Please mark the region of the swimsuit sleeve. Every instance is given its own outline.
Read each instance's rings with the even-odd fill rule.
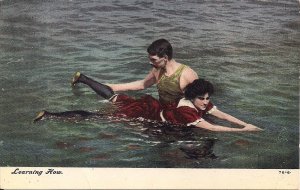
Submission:
[[[212,114],[216,109],[217,111],[217,107],[210,102],[209,101],[209,105],[208,103],[206,110],[204,111],[209,114]]]

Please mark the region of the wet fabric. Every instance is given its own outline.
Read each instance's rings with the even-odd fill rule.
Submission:
[[[200,110],[195,107],[190,101],[183,99],[181,100],[184,100],[190,103],[189,104],[175,107],[170,107],[167,109],[161,111],[161,117],[163,121],[167,121],[172,123],[175,124],[185,124],[188,126],[194,126],[196,125],[203,120],[203,116],[204,116],[211,111],[214,107],[214,106],[210,101],[205,110]]]
[[[114,113],[115,116],[124,117],[136,118],[141,117],[147,119],[160,121],[160,117],[159,114],[162,107],[159,102],[159,101],[149,95],[142,96],[141,98],[137,99],[134,98],[123,94],[121,94],[117,96],[117,98],[115,104],[117,108]]]
[[[77,82],[79,82],[83,83],[87,85],[91,88],[99,95],[106,99],[109,99],[115,94],[113,90],[108,86],[104,84],[98,82],[82,74],[80,74],[80,77],[79,77]]]
[[[202,117],[206,114],[213,110],[215,107],[210,101],[205,110],[198,110],[190,101],[183,98],[177,103],[166,104],[162,105],[158,100],[149,95],[145,95],[138,99],[135,99],[131,97],[126,95],[121,94],[117,96],[115,104],[117,108],[113,115],[119,117],[139,118],[140,117],[147,119],[158,121],[164,121],[169,122],[175,124],[183,124],[188,126],[195,125],[203,120]]]

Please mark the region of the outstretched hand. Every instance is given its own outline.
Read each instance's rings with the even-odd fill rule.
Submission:
[[[264,130],[251,124],[246,124],[244,128],[242,128],[246,131],[262,131]]]

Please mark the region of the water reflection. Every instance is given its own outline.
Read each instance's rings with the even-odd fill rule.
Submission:
[[[97,122],[102,121],[105,119],[112,122],[126,123],[130,129],[129,133],[137,135],[137,137],[151,144],[154,144],[155,148],[162,150],[167,150],[161,152],[161,156],[167,159],[172,159],[174,156],[183,161],[186,159],[191,159],[195,160],[204,159],[214,159],[219,158],[213,153],[213,148],[218,139],[212,136],[212,134],[201,129],[188,127],[155,121],[151,121],[140,118],[136,119],[132,119],[108,117],[103,118],[103,115],[98,115],[98,118],[93,115],[86,115],[84,120],[81,115],[80,119],[73,116],[73,111],[69,118],[53,117],[49,117],[45,119],[60,121],[63,122],[79,123],[82,122]],[[88,153],[92,151],[107,151],[101,147],[97,147],[83,146],[82,143],[85,144],[92,143],[98,140],[102,140],[106,142],[116,140],[121,136],[114,133],[99,132],[98,135],[93,138],[84,138],[84,143],[82,142],[82,138],[74,137],[73,141],[81,141],[75,146],[74,144],[67,142],[56,142],[56,147],[60,149],[67,149],[79,146],[79,153]],[[145,151],[143,146],[134,142],[132,142],[125,146],[124,150],[129,151]]]
[[[201,129],[187,127],[157,122],[158,123],[144,123],[143,126],[147,129],[143,133],[148,135],[151,137],[155,137],[155,139],[166,145],[166,143],[172,143],[176,145],[177,149],[181,150],[185,155],[184,157],[190,159],[199,159],[203,158],[216,159],[217,157],[213,152],[214,145],[218,139],[213,137],[209,137],[212,135],[208,133]],[[200,131],[200,135],[199,132],[195,133],[195,130]]]
[[[215,142],[218,140],[216,139],[205,139],[198,142],[198,143],[200,142],[200,144],[187,144],[185,145],[180,147],[180,151],[181,150],[186,154],[186,158],[191,159],[198,159],[202,158],[213,159],[219,158],[213,153],[213,149]]]

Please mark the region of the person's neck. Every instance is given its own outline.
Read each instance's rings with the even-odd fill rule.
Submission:
[[[169,60],[166,64],[165,69],[164,67],[165,71],[165,75],[168,76],[172,75],[177,69],[180,64],[178,63],[173,59]]]

